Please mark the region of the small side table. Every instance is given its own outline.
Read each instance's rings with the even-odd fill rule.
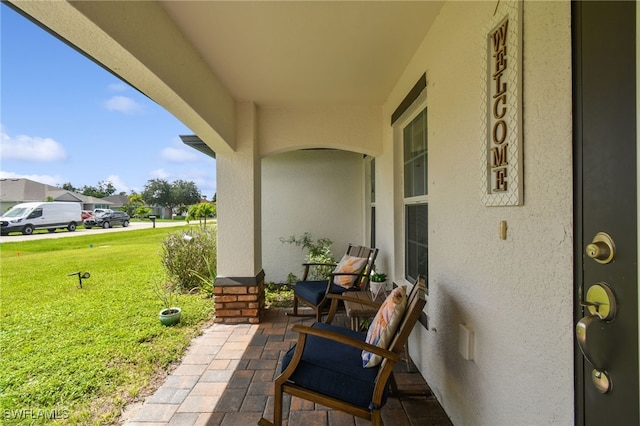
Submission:
[[[350,325],[352,330],[358,331],[359,327],[359,323],[361,319],[374,317],[378,311],[379,303],[376,307],[361,303],[355,300],[345,300],[344,304],[347,316],[350,320]],[[342,294],[345,296],[366,302],[372,302],[372,295],[370,291],[349,291]]]

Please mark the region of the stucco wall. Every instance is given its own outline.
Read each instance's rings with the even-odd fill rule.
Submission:
[[[299,149],[322,148],[331,148],[376,155],[381,151],[381,108],[372,106],[342,105],[313,105],[279,106],[273,105],[259,107],[259,121],[260,155],[266,157],[275,154]]]
[[[388,117],[421,74],[426,71],[429,136],[429,293],[428,308],[431,330],[417,326],[410,345],[411,354],[455,425],[573,425],[572,222],[572,159],[570,2],[525,2],[523,17],[524,51],[523,57],[524,161],[524,205],[519,207],[483,207],[480,196],[481,150],[480,120],[482,33],[496,6],[495,2],[448,2],[390,97],[382,115]],[[402,230],[401,218],[387,206],[391,203],[398,207],[400,180],[393,172],[394,154],[391,129],[384,129],[383,154],[376,161],[379,177],[387,185],[377,193],[378,233],[382,246],[392,246],[393,230],[386,224],[391,217]],[[466,362],[458,352],[459,324],[465,324],[475,332],[475,360]],[[508,224],[508,237],[504,241],[498,238],[498,223],[504,219]],[[395,255],[396,269],[402,269],[402,256]]]
[[[364,234],[362,221],[364,196],[364,162],[362,154],[344,151],[330,150],[302,150],[272,156],[262,159],[262,217],[270,219],[262,224],[262,258],[266,281],[284,282],[290,272],[300,277],[302,272],[301,264],[306,253],[294,245],[281,243],[280,238],[286,238],[292,235],[299,237],[305,232],[310,232],[314,239],[328,238],[333,241],[333,252],[337,259],[343,254],[349,242],[364,243]]]

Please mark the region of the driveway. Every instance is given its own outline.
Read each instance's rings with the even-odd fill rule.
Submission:
[[[0,236],[0,243],[14,242],[32,240],[70,237],[86,235],[103,233],[122,232],[130,230],[153,228],[153,223],[149,221],[145,221],[143,222],[131,222],[128,227],[116,227],[107,229],[95,228],[89,230],[80,228],[73,232],[63,231],[61,230],[54,233],[39,233],[30,235],[14,234],[6,236]],[[187,222],[181,221],[183,222],[156,222],[156,228],[162,228],[186,226]]]

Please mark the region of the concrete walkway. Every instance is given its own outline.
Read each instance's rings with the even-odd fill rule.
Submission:
[[[263,415],[268,419],[272,419],[273,401],[273,381],[279,371],[279,360],[295,341],[297,335],[289,330],[295,324],[311,324],[313,320],[286,316],[284,310],[268,310],[262,323],[257,325],[233,325],[215,324],[193,341],[181,363],[171,374],[160,388],[142,404],[134,404],[126,408],[121,423],[131,426],[178,425],[203,425],[244,426],[255,425]],[[383,409],[383,418],[386,425],[398,426],[419,425],[452,425],[436,400],[431,397],[413,397],[400,400],[391,397]],[[285,424],[312,426],[366,425],[371,423],[300,399],[285,396]],[[395,378],[402,389],[427,389],[427,385],[414,367],[410,373],[405,363],[398,363]],[[342,321],[346,324],[346,318],[338,318],[333,322]]]
[[[7,235],[0,236],[0,244],[6,243],[47,239],[53,239],[86,236],[105,233],[123,232],[142,229],[153,228],[154,226],[151,221],[146,220],[144,221],[135,221],[130,223],[127,228],[119,226],[107,229],[99,228],[95,228],[89,229],[79,228],[72,232],[64,230],[59,230],[55,233],[41,232],[39,231],[31,235],[25,235],[14,233]],[[173,221],[171,222],[156,222],[155,228],[185,227],[188,225],[186,221]]]

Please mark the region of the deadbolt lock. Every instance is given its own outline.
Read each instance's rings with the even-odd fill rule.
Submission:
[[[586,307],[587,313],[590,315],[596,316],[600,319],[606,321],[611,321],[616,317],[617,311],[617,305],[615,296],[610,286],[603,282],[598,282],[590,287],[587,292],[585,300],[580,304]]]
[[[607,234],[603,232],[600,232],[595,235],[593,240],[586,248],[586,255],[599,263],[604,264],[610,263],[614,259],[615,253],[615,246],[611,237]]]

